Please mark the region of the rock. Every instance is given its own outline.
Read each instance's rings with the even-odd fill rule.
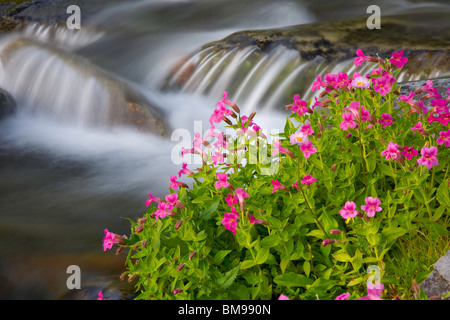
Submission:
[[[0,88],[0,119],[1,119],[14,113],[16,109],[16,105],[15,101],[11,95],[6,91],[5,90]]]
[[[68,291],[59,299],[64,300],[98,300],[98,293],[102,291],[103,298],[109,300],[133,300],[138,294],[134,292],[134,287],[125,280],[121,281],[116,277],[100,277],[83,284],[82,288],[78,290],[74,289]]]
[[[450,250],[434,264],[434,269],[430,275],[420,285],[421,289],[425,292],[428,297],[430,298],[434,296],[441,296],[450,292]],[[445,299],[450,301],[450,296]]]
[[[165,113],[161,108],[157,107],[141,92],[131,84],[98,67],[83,57],[40,42],[25,38],[18,37],[13,39],[3,47],[0,53],[0,59],[5,71],[5,76],[10,77],[10,84],[17,80],[16,76],[20,71],[28,73],[28,79],[22,81],[20,87],[16,86],[15,91],[11,90],[15,96],[27,97],[27,92],[32,88],[41,94],[32,101],[17,101],[26,104],[33,104],[34,108],[41,111],[45,108],[56,116],[63,117],[74,113],[73,119],[89,125],[96,125],[96,115],[100,115],[104,118],[98,117],[101,125],[121,125],[133,127],[145,132],[150,132],[160,136],[168,135],[168,127],[165,121]],[[63,80],[67,82],[78,82],[78,95],[89,94],[93,88],[88,86],[90,79],[96,86],[96,96],[105,98],[100,101],[92,101],[92,107],[89,112],[80,114],[75,111],[79,109],[78,99],[67,99],[64,111],[54,107],[54,103],[68,92],[64,91]],[[40,64],[50,60],[67,72],[61,72],[59,76],[60,81],[51,89],[45,82],[38,81],[39,77],[36,73],[40,71]],[[30,61],[40,54],[43,60],[25,70],[21,69],[26,65],[20,61]],[[51,76],[51,72],[58,69],[46,69],[44,75],[46,77]]]

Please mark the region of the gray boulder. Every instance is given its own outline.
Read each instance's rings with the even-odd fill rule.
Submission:
[[[441,296],[446,294],[450,292],[450,250],[434,264],[434,269],[430,275],[420,285],[421,289],[425,292],[428,297],[430,298],[434,296]],[[445,299],[450,301],[450,296]]]

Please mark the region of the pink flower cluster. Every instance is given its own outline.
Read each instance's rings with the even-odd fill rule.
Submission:
[[[390,141],[385,151],[381,151],[381,155],[384,155],[386,160],[402,160],[399,158],[403,156],[403,157],[409,160],[412,160],[414,156],[418,156],[418,151],[413,147],[403,146],[402,148],[397,144]],[[430,169],[434,166],[439,166],[438,160],[436,156],[438,152],[438,148],[433,146],[429,148],[425,146],[420,150],[421,157],[417,160],[418,164],[425,166]],[[437,142],[438,144],[446,143],[446,141],[438,137],[439,142]],[[440,132],[444,134],[444,139],[446,139],[447,132]],[[448,133],[450,136],[450,129]],[[400,153],[400,148],[402,150]]]
[[[365,198],[365,200],[366,204],[361,206],[361,209],[365,211],[366,217],[374,217],[376,212],[382,211],[382,209],[379,205],[381,204],[381,200],[377,198],[369,197]],[[362,216],[362,214],[355,208],[357,207],[355,202],[351,201],[347,201],[340,211],[338,212],[341,214],[342,218],[346,219],[353,218],[357,216]]]

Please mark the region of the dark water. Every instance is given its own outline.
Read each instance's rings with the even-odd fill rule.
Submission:
[[[179,171],[181,160],[177,155],[182,145],[189,148],[190,140],[163,138],[128,127],[107,125],[93,126],[89,120],[107,113],[111,92],[118,91],[108,79],[123,83],[158,107],[170,127],[192,135],[194,131],[207,131],[209,114],[226,88],[217,88],[217,93],[207,96],[197,92],[160,92],[161,84],[175,64],[208,42],[221,39],[238,30],[272,28],[329,20],[367,16],[365,10],[372,1],[327,1],[319,6],[316,1],[204,1],[105,1],[104,8],[96,4],[79,31],[71,31],[64,27],[54,28],[39,23],[31,24],[21,33],[0,35],[0,52],[16,39],[25,37],[33,41],[13,53],[21,62],[14,64],[3,60],[0,69],[0,86],[10,91],[18,103],[17,115],[0,121],[0,299],[58,299],[66,292],[67,266],[76,264],[81,268],[82,286],[99,277],[111,275],[118,276],[122,271],[123,257],[115,257],[113,251],[103,252],[101,245],[104,227],[118,234],[129,234],[129,223],[120,217],[137,218],[144,212],[148,192],[163,196],[168,190],[170,176]],[[415,1],[378,2],[386,14],[420,10],[425,11],[434,6],[444,6],[438,2],[427,4]],[[262,127],[269,129],[282,128],[286,114],[269,111],[256,116]],[[31,13],[35,17],[62,20],[59,1],[48,1],[55,6]]]

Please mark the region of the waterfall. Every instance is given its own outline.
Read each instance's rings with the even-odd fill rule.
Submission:
[[[218,50],[212,46],[195,53],[181,65],[175,73],[166,79],[163,88],[167,91],[189,93],[197,95],[203,95],[212,98],[216,97],[220,92],[227,91],[234,101],[244,108],[245,112],[268,110],[282,110],[285,105],[291,103],[293,95],[299,93],[303,100],[308,100],[318,96],[318,92],[311,92],[312,84],[317,75],[323,78],[327,73],[336,74],[340,72],[346,73],[351,77],[355,71],[363,75],[371,72],[378,65],[366,62],[361,66],[355,68],[354,59],[345,59],[341,61],[327,61],[320,56],[310,60],[304,59],[298,51],[280,45],[267,52],[263,52],[256,46],[250,46],[225,50]],[[412,74],[407,71],[402,71],[397,78],[399,82],[420,80],[426,78],[437,78],[445,75],[437,68],[425,73]],[[434,58],[440,61],[446,57],[438,57]],[[432,60],[429,65],[433,65]]]

